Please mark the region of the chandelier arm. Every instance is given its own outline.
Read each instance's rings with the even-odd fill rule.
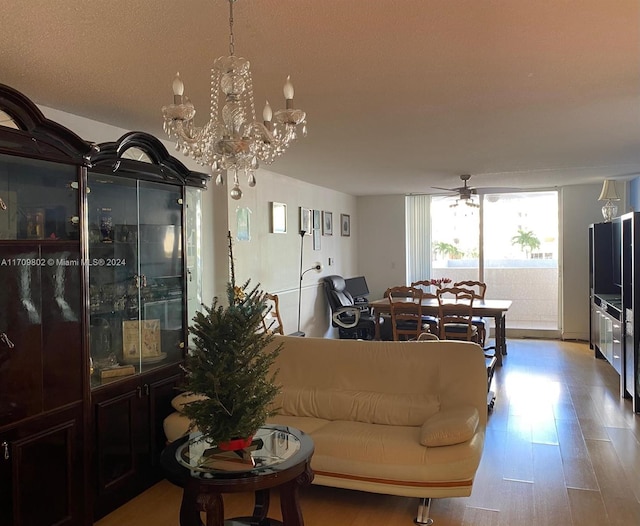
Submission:
[[[182,142],[191,146],[206,138],[205,127],[185,126],[184,121],[176,120],[174,124],[174,135]]]

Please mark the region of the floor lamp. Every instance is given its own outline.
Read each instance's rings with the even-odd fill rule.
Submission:
[[[311,267],[303,271],[303,254],[304,238],[306,231],[301,229],[299,233],[301,238],[300,247],[299,287],[298,292],[298,306],[297,329],[296,335],[300,336],[304,336],[304,333],[301,333],[300,329],[301,315],[301,293],[303,278],[306,273],[312,270],[319,272],[322,270],[322,263],[317,262]]]

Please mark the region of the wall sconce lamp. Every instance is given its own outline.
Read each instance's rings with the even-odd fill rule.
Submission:
[[[303,252],[304,238],[306,231],[301,229],[299,232],[301,238],[300,251],[300,270],[299,279],[298,302],[297,332],[298,335],[304,335],[300,333],[301,310],[301,291],[303,279],[304,275],[311,270],[316,270],[314,271],[319,272],[324,268],[320,262],[316,262],[313,266],[303,271]]]
[[[601,201],[607,201],[602,208],[602,212],[605,222],[610,222],[616,215],[618,211],[618,206],[612,201],[618,201],[621,199],[617,192],[614,180],[604,180],[602,190],[598,200]]]

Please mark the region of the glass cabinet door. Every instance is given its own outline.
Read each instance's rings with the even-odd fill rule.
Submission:
[[[89,248],[90,320],[90,345],[93,370],[92,385],[96,386],[182,359],[184,342],[183,319],[183,265],[182,242],[182,187],[90,173],[88,179]]]
[[[81,398],[81,299],[80,283],[74,272],[80,265],[78,214],[78,191],[72,186],[77,186],[78,167],[0,154],[0,426],[59,407]]]
[[[178,361],[183,357],[184,337],[184,271],[182,245],[182,187],[140,181],[139,186],[139,253],[141,290],[140,303],[140,317],[143,328],[142,336],[142,352],[140,358],[141,366],[163,361]]]
[[[79,233],[77,179],[77,168],[73,166],[0,154],[0,240],[79,240]]]

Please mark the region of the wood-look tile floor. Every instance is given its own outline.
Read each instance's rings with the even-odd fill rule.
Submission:
[[[618,398],[618,375],[605,361],[595,359],[586,343],[545,340],[509,340],[509,354],[493,379],[497,400],[489,419],[484,452],[471,497],[435,500],[430,511],[436,526],[529,526],[583,526],[587,524],[602,526],[640,525],[640,417],[632,413],[630,401]],[[301,492],[301,504],[306,526],[368,526],[411,525],[417,506],[417,499],[386,496],[314,486]],[[97,526],[177,526],[181,489],[163,481],[98,522]],[[247,515],[252,508],[252,495],[225,495],[225,517]],[[280,519],[279,504],[274,494],[270,515]]]

